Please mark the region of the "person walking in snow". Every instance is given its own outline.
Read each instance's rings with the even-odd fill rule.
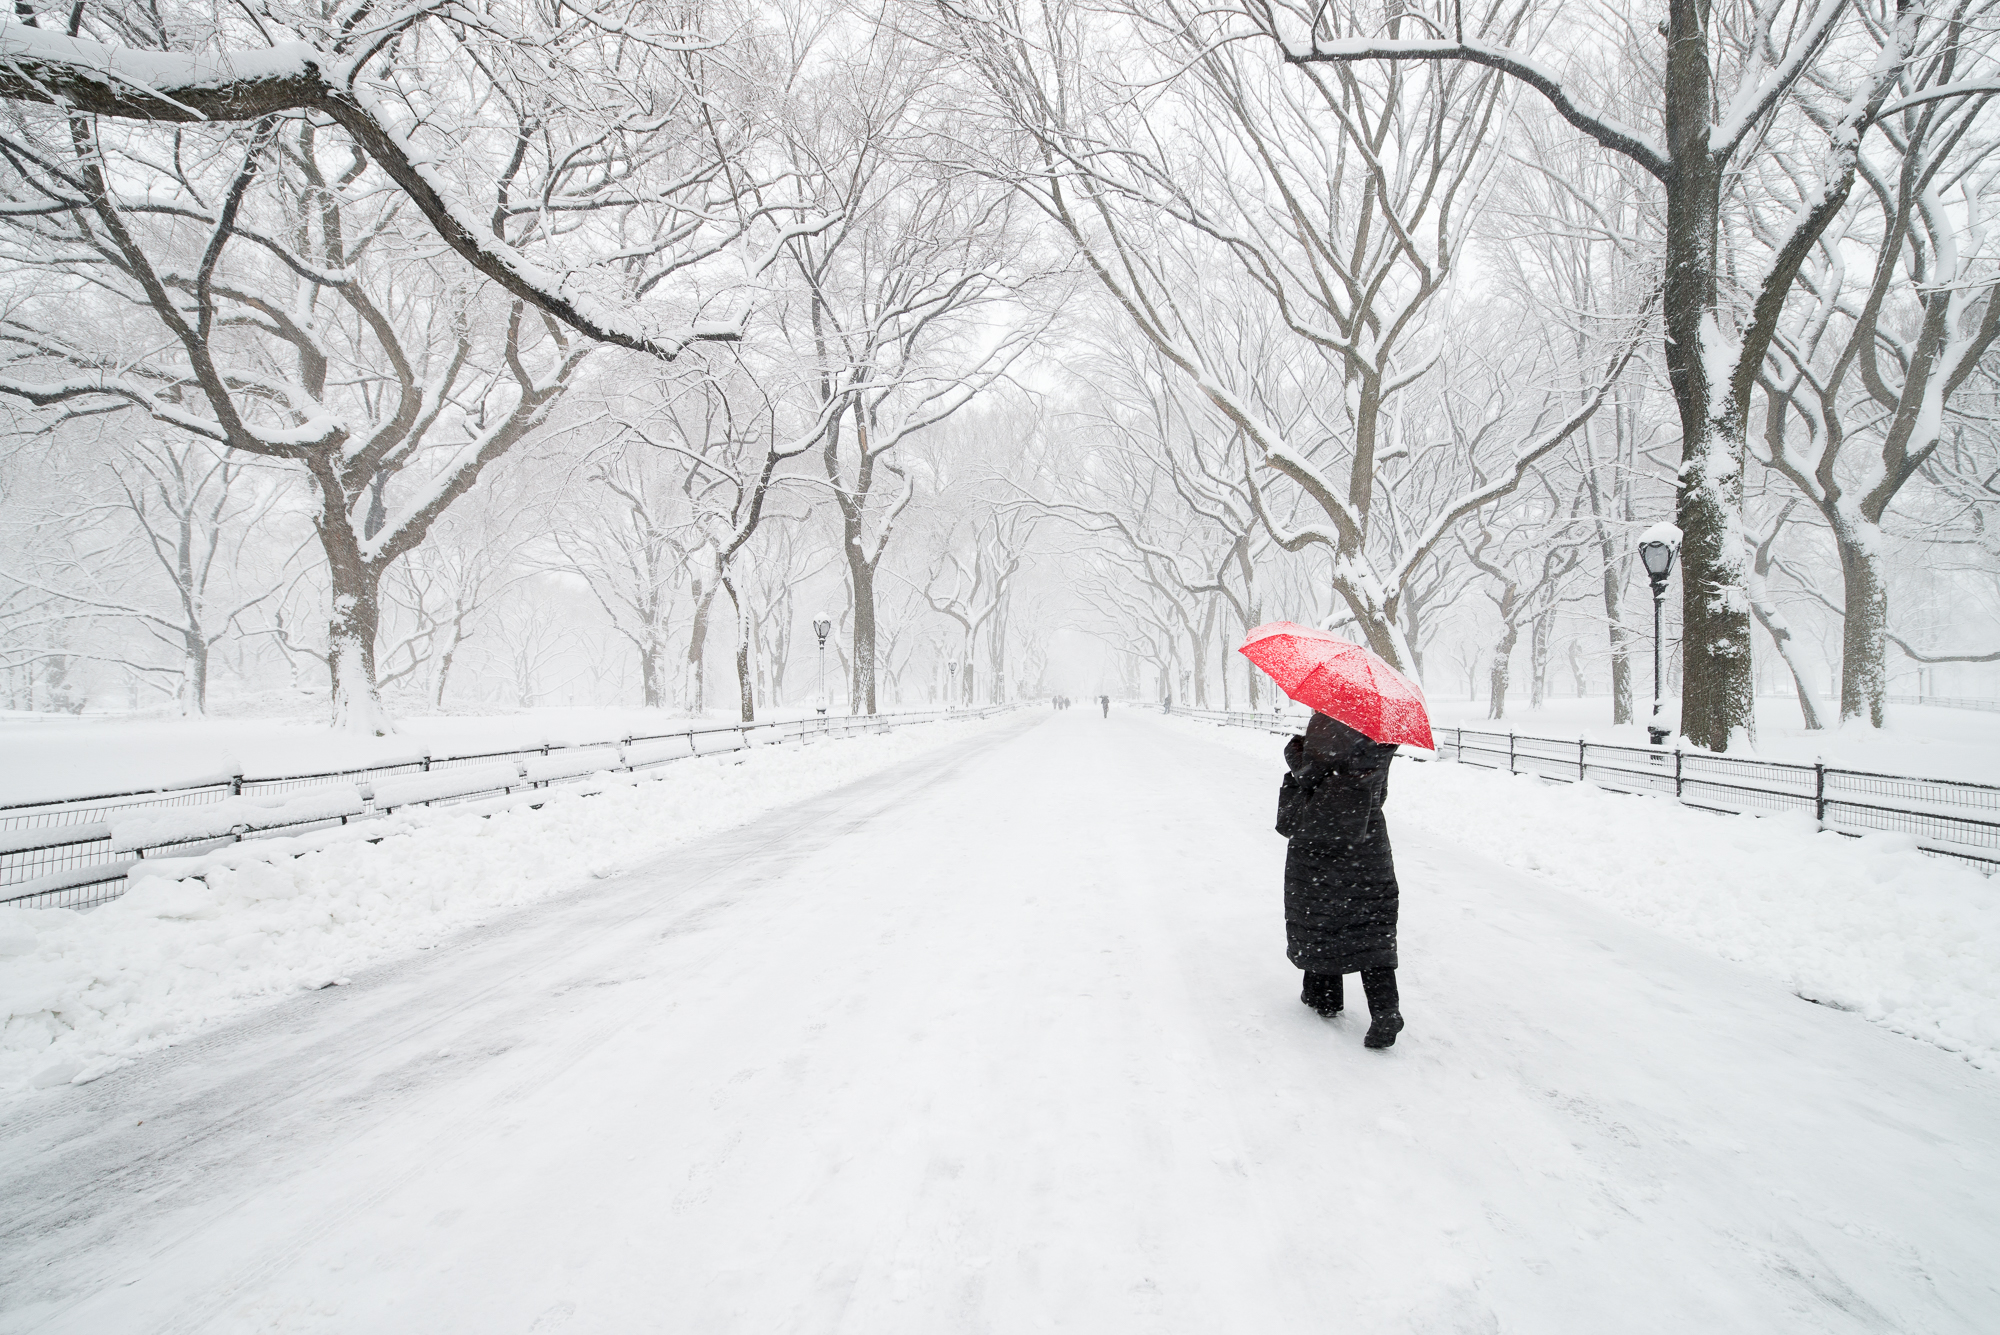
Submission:
[[[1109,704],[1110,702],[1108,694],[1099,696],[1104,718],[1108,718]]]
[[[1343,975],[1359,971],[1372,1019],[1364,1044],[1374,1049],[1391,1047],[1403,1026],[1396,980],[1399,892],[1383,808],[1394,745],[1374,742],[1358,731],[1322,713],[1315,713],[1303,737],[1292,737],[1283,748],[1288,770],[1281,781],[1276,829],[1289,840],[1284,892],[1288,958],[1305,973],[1301,1000],[1324,1017],[1338,1015],[1343,1007]]]

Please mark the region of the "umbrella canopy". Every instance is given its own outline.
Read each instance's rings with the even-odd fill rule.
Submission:
[[[1292,699],[1356,729],[1376,742],[1405,744],[1428,750],[1436,750],[1421,689],[1370,650],[1325,632],[1286,622],[1273,622],[1252,629],[1238,650],[1267,674]]]

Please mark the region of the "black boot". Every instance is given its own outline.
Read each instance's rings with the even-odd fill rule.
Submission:
[[[1306,971],[1300,1000],[1323,1017],[1330,1018],[1341,1013],[1344,1004],[1342,978],[1340,974],[1329,974]]]
[[[1397,1034],[1404,1028],[1405,1022],[1399,1012],[1391,1012],[1373,1017],[1363,1045],[1370,1049],[1383,1049],[1393,1046]]]
[[[1393,1045],[1397,1035],[1405,1026],[1400,1012],[1399,995],[1394,969],[1373,969],[1361,971],[1371,1015],[1371,1023],[1363,1045],[1371,1049],[1384,1049]]]

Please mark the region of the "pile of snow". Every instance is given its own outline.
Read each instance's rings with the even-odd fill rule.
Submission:
[[[227,835],[236,830],[255,831],[361,814],[365,808],[359,791],[352,782],[327,784],[303,791],[253,797],[235,797],[204,805],[139,809],[110,822],[112,852],[130,852]]]
[[[1392,833],[1414,830],[1462,843],[1510,867],[1542,877],[1666,933],[1781,982],[1804,998],[1845,1010],[1963,1056],[1982,1068],[2000,1071],[2000,880],[1922,853],[1909,835],[1885,833],[1853,838],[1820,830],[1805,816],[1720,815],[1653,798],[1449,763],[1397,761],[1388,811]],[[1275,762],[1275,738],[1238,729],[1179,722]]]
[[[497,911],[546,898],[700,836],[737,825],[1004,723],[997,721],[926,724],[852,739],[760,747],[539,792],[489,819],[476,808],[415,809],[383,821],[307,837],[238,845],[217,857],[139,868],[126,895],[92,911],[0,908],[0,1094],[92,1079],[132,1058],[288,992],[328,985],[369,964],[424,947]]]

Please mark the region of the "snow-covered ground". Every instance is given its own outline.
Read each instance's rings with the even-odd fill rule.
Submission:
[[[1730,961],[1742,964],[1821,1004],[1847,1010],[2000,1072],[2000,879],[1921,853],[1909,835],[1885,833],[1853,838],[1819,829],[1803,815],[1724,815],[1647,797],[1452,763],[1396,762],[1388,811],[1397,837],[1411,830],[1467,844],[1498,863],[1530,873]],[[1174,718],[1170,724],[1208,736],[1250,757],[1268,757],[1278,740],[1271,734]]]
[[[2000,713],[1932,706],[1895,705],[1889,708],[1884,729],[1853,725],[1810,732],[1803,729],[1796,698],[1759,697],[1757,741],[1748,753],[1771,760],[1825,763],[1843,768],[2000,784]],[[1428,701],[1435,723],[1452,726],[1645,746],[1647,739],[1642,717],[1649,703],[1641,701],[1642,724],[1616,727],[1611,724],[1611,700],[1606,697],[1552,699],[1541,710],[1513,709],[1505,721],[1489,721],[1485,703],[1434,696]],[[1823,702],[1827,718],[1837,716],[1836,702]]]
[[[561,785],[513,799],[489,819],[492,804],[405,810],[384,822],[346,827],[298,840],[253,841],[206,858],[140,865],[125,896],[90,911],[0,908],[0,1101],[31,1089],[96,1078],[133,1058],[284,994],[333,984],[369,964],[420,949],[492,914],[600,879],[660,851],[827,791],[1002,724],[998,721],[914,724],[894,732],[813,743],[788,743],[695,759],[590,784],[595,796]]]
[[[1277,907],[1283,844],[1270,830],[1279,743],[1118,709],[1108,721],[1079,711],[1018,716],[873,777],[508,914],[80,1086],[53,1088],[0,1114],[0,1330],[328,1331],[1245,1332],[1984,1332],[2000,1327],[2000,1080],[1957,1057],[1826,1006],[1583,894],[1484,835],[1498,823],[1539,820],[1523,781],[1436,765],[1399,767],[1391,811],[1404,890],[1402,989],[1411,1026],[1386,1054],[1362,1049],[1360,1016],[1323,1021],[1298,1004]]]
[[[283,718],[140,718],[0,713],[0,805],[85,796],[201,781],[239,771],[252,776],[319,772],[419,758],[427,752],[440,756],[539,746],[545,743],[582,744],[685,729],[690,722],[733,724],[735,716],[717,712],[698,720],[667,710],[596,707],[546,707],[504,714],[399,717],[395,736],[381,737],[332,731],[320,716]],[[810,708],[765,711],[764,721],[806,717]]]

